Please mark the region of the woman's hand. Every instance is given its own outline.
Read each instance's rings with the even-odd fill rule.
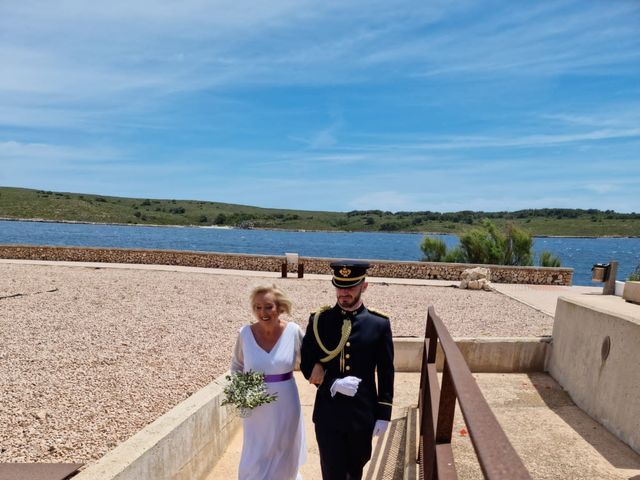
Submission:
[[[313,369],[309,378],[309,383],[317,385],[319,385],[323,382],[324,378],[324,373],[325,375],[324,369],[321,363],[316,363],[313,368]]]

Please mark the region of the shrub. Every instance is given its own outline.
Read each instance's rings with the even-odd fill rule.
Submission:
[[[340,228],[345,227],[348,225],[348,221],[346,219],[342,218],[339,218],[331,222],[332,226]]]
[[[381,231],[396,231],[400,229],[400,227],[398,224],[389,222],[385,222],[385,223],[380,224],[379,229]]]
[[[531,234],[519,228],[512,224],[508,224],[506,229],[506,233],[503,256],[503,264],[508,265],[533,265],[533,240]]]
[[[539,265],[543,267],[560,267],[561,263],[560,258],[555,255],[549,251],[545,250],[540,253]]]
[[[499,234],[491,222],[490,225],[494,231],[487,229],[473,229],[463,234],[460,238],[460,248],[467,263],[492,264],[499,264],[501,260],[502,254],[501,245],[504,241],[500,236],[496,237],[491,234]]]
[[[443,261],[444,257],[445,257],[447,248],[445,243],[442,239],[432,238],[428,236],[425,236],[420,245],[420,247],[424,254],[422,261],[433,262],[438,262]]]
[[[533,265],[533,239],[529,233],[511,224],[507,225],[504,232],[499,231],[495,225],[490,220],[486,219],[482,222],[482,227],[468,230],[460,238],[460,245],[449,252],[443,251],[441,246],[435,244],[433,239],[425,238],[420,246],[427,258],[440,258],[440,260],[430,260],[463,263],[493,264],[502,265]]]
[[[640,265],[638,265],[632,273],[631,273],[627,279],[629,281],[640,281]]]
[[[459,246],[454,248],[447,252],[443,260],[444,262],[453,263],[467,263],[465,257],[464,253]]]

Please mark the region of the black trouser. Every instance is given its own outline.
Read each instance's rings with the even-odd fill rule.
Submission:
[[[346,432],[338,430],[329,426],[315,424],[316,437],[319,449],[323,480],[361,480],[363,468],[371,457],[372,449],[372,430]]]

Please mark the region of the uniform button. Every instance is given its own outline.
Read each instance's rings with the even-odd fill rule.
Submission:
[[[347,366],[345,367],[347,371],[351,369],[351,367],[349,366]]]
[[[347,359],[350,358],[350,354],[346,354],[345,356]]]
[[[349,346],[351,345],[349,341],[347,341],[346,344],[347,347],[351,347]]]

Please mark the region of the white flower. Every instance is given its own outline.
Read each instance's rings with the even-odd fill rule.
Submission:
[[[222,405],[230,404],[242,409],[253,409],[261,405],[273,402],[277,399],[277,395],[272,395],[268,394],[264,380],[264,374],[260,372],[247,371],[249,372],[234,372],[224,378],[230,382],[224,389],[225,398],[223,400]]]

